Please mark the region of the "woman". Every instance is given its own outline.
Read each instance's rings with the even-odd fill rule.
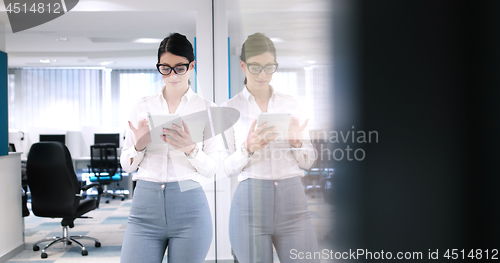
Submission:
[[[309,169],[316,158],[306,130],[307,120],[301,123],[297,117],[300,112],[298,101],[290,96],[274,91],[270,84],[272,77],[278,66],[274,44],[269,38],[259,32],[248,37],[242,48],[240,65],[246,77],[244,90],[221,106],[232,107],[240,111],[240,120],[233,126],[234,132],[227,134],[229,144],[233,144],[232,153],[222,163],[228,176],[238,176],[239,184],[234,194],[231,206],[229,228],[231,245],[239,262],[273,262],[273,244],[276,249],[280,262],[302,262],[298,259],[293,259],[292,250],[298,252],[318,252],[318,245],[307,207],[304,189],[300,178],[305,175],[300,168]],[[262,124],[256,128],[258,115],[265,112],[272,113],[292,113],[287,139],[274,142],[278,135],[273,127]],[[319,262],[318,259],[306,262]]]
[[[146,117],[147,112],[158,112],[166,114],[178,114],[182,116],[208,109],[212,105],[192,91],[189,86],[189,76],[195,66],[195,59],[192,46],[185,36],[174,32],[162,41],[159,47],[157,69],[162,75],[165,84],[160,93],[140,99],[133,109],[129,122],[129,127],[120,160],[123,169],[129,173],[139,169],[132,179],[137,181],[127,228],[121,252],[121,263],[149,262],[158,263],[162,262],[165,251],[168,247],[168,262],[203,262],[209,250],[212,234],[212,225],[211,216],[205,194],[198,182],[205,177],[213,177],[217,166],[216,146],[218,142],[214,138],[194,143],[191,134],[198,131],[190,131],[186,123],[182,122],[183,128],[174,124],[171,129],[163,129],[162,138],[165,144],[152,144]]]

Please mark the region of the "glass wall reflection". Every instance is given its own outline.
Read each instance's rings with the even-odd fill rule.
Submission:
[[[287,262],[299,259],[307,253],[319,252],[323,249],[333,249],[329,241],[333,231],[333,208],[331,201],[335,168],[333,162],[332,145],[328,144],[332,120],[330,99],[332,95],[332,67],[330,49],[331,4],[327,1],[257,1],[244,0],[230,4],[228,17],[229,85],[229,99],[220,106],[237,108],[241,114],[240,119],[225,135],[229,145],[228,156],[221,164],[230,180],[231,200],[229,212],[218,214],[218,219],[227,222],[227,229],[218,230],[228,234],[232,255],[241,262]],[[290,128],[286,131],[280,130],[285,124]],[[266,121],[270,126],[259,126]],[[317,257],[310,262],[321,262]],[[225,183],[221,180],[221,189]]]

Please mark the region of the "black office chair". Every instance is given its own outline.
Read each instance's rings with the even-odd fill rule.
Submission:
[[[47,258],[46,249],[56,243],[61,242],[69,246],[73,241],[82,248],[81,254],[84,256],[88,255],[88,252],[83,244],[75,239],[89,239],[95,241],[95,247],[100,247],[101,243],[95,238],[84,236],[69,236],[68,228],[74,228],[74,220],[77,218],[90,218],[83,215],[92,210],[98,208],[100,196],[102,190],[99,184],[90,184],[81,188],[74,170],[70,153],[64,144],[57,142],[40,142],[32,145],[29,152],[27,162],[27,170],[28,182],[31,193],[32,212],[38,217],[62,218],[61,224],[63,228],[63,236],[43,239],[38,241],[33,244],[33,250],[38,252],[40,243],[52,241],[42,249],[41,258]],[[85,191],[92,187],[98,188],[98,194],[96,199],[89,199],[81,200],[81,191]]]
[[[113,200],[116,197],[120,197],[122,201],[125,199],[124,195],[112,193],[109,193],[107,187],[110,183],[122,180],[121,179],[121,173],[117,174],[119,166],[116,144],[110,143],[103,143],[99,144],[91,145],[91,159],[90,170],[95,175],[89,179],[98,183],[102,186],[104,191],[103,194],[105,196],[112,196]],[[109,200],[106,200],[106,203],[109,203]]]

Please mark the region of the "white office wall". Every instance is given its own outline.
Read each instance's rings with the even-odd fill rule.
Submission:
[[[4,23],[0,22],[0,51],[6,52],[6,46],[5,42],[6,34],[6,27]]]

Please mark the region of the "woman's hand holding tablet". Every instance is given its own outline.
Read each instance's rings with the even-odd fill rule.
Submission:
[[[138,126],[136,129],[130,121],[128,122],[131,130],[134,134],[135,140],[135,147],[136,151],[143,151],[150,142],[151,144],[151,137],[148,122],[146,119],[143,119],[138,122]]]
[[[153,144],[164,144],[165,142],[164,137],[166,133],[162,130],[165,128],[173,130],[172,124],[175,124],[181,127],[182,123],[182,119],[180,115],[176,114],[172,114],[154,113],[148,112],[148,119],[149,129],[151,133],[151,139]]]
[[[290,122],[291,114],[287,113],[261,113],[258,117],[257,126],[261,126],[262,124],[266,123],[268,128],[275,127],[275,132],[276,132],[278,136],[274,138],[274,139],[282,141],[286,140],[287,135]]]
[[[261,113],[258,118],[257,123],[258,127],[264,127],[258,131],[263,136],[263,140],[268,142],[266,144],[274,140],[284,141],[288,141],[294,148],[300,148],[302,145],[302,134],[304,130],[308,123],[308,119],[307,118],[301,126],[300,122],[298,118],[287,113]],[[270,129],[274,129],[271,131]]]
[[[250,155],[254,152],[263,148],[270,142],[274,140],[279,134],[275,133],[276,129],[275,127],[268,127],[267,123],[262,124],[256,128],[257,122],[257,118],[252,124],[249,131],[246,142],[245,143],[245,147]]]
[[[177,150],[181,151],[188,155],[195,149],[195,145],[190,134],[188,127],[183,119],[182,121],[183,129],[176,124],[172,124],[173,130],[164,127],[163,130],[164,133],[163,140],[167,143],[171,145]]]

